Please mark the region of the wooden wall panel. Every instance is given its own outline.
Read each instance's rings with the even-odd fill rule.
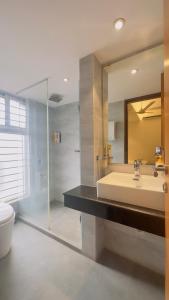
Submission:
[[[164,0],[164,46],[165,52],[164,67],[164,108],[165,136],[165,162],[168,167],[169,167],[169,0]],[[165,288],[166,286],[165,300],[169,300],[169,192],[165,194],[165,202],[166,222],[166,283]],[[168,185],[168,190],[169,188],[169,174],[167,175],[166,176],[166,182]]]

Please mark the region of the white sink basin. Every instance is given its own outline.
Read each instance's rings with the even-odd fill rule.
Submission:
[[[164,194],[163,189],[164,177],[160,176],[159,177],[155,177],[148,175],[142,175],[140,181],[133,180],[134,174],[113,172],[108,175],[97,181],[97,196],[103,198],[130,204],[143,207],[150,208],[162,211],[164,211]]]

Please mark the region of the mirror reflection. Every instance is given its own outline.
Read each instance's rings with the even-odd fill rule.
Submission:
[[[109,148],[112,154],[112,163],[125,163],[130,164],[134,162],[134,160],[141,160],[142,164],[154,164],[155,160],[155,151],[156,147],[164,146],[161,133],[162,129],[162,111],[163,101],[162,97],[163,67],[163,46],[161,45],[139,53],[117,62],[113,63],[105,68],[108,73],[108,104],[109,109],[108,118],[108,140]]]
[[[126,137],[125,142],[125,163],[133,164],[135,159],[139,160],[144,164],[154,164],[154,156],[156,147],[162,146],[161,135],[161,96],[162,95],[159,94],[146,97],[151,99],[144,99],[140,100],[139,98],[135,100],[130,100],[126,101],[125,118]]]

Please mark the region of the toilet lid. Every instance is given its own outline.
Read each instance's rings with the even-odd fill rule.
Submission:
[[[14,214],[14,210],[12,206],[6,203],[0,203],[0,224],[7,222],[13,215]]]

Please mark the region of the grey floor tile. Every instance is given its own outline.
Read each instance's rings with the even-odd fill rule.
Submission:
[[[74,251],[21,222],[17,222],[14,227],[14,235],[13,239],[12,250],[8,256],[0,261],[0,300],[124,300],[164,300],[164,281],[159,275],[151,272],[123,259],[105,252],[99,263],[93,261]]]
[[[64,206],[63,202],[58,201],[54,201],[52,202],[51,203],[50,218],[51,232],[55,234],[57,237],[79,249],[81,249],[82,245],[81,230],[80,216],[81,214],[79,211],[73,210]],[[24,215],[25,219],[27,219],[27,218],[34,223],[43,227],[47,229],[48,228],[47,209],[45,208],[40,210],[36,210],[35,212],[30,215]]]

